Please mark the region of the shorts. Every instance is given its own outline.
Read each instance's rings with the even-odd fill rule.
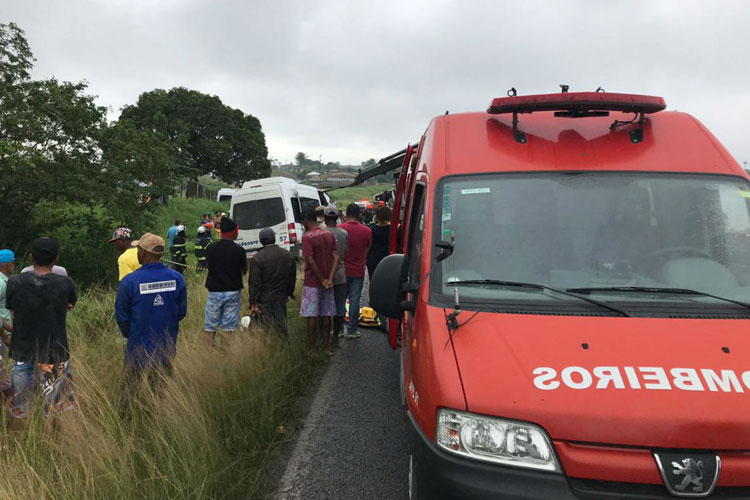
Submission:
[[[29,413],[29,402],[36,388],[43,400],[44,417],[48,417],[50,413],[58,413],[75,408],[76,404],[72,384],[72,373],[69,361],[53,364],[29,363],[17,361],[13,363],[12,374],[12,393],[10,405],[11,415],[16,418],[26,418]],[[37,379],[36,385],[34,379],[35,374]]]
[[[331,317],[336,315],[336,305],[335,303],[333,289],[325,289],[322,287],[303,286],[303,290],[300,307],[300,316],[305,317]]]
[[[240,310],[242,297],[240,289],[236,291],[220,292],[209,292],[205,310],[205,330],[209,332],[216,332],[219,325],[224,332],[237,330],[239,326]]]
[[[342,317],[346,315],[347,288],[347,287],[346,282],[333,286],[336,309],[336,316]]]

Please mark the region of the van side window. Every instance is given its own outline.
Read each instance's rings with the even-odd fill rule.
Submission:
[[[293,213],[294,221],[298,223],[302,223],[301,210],[299,199],[296,197],[292,197],[291,200],[291,204]]]
[[[408,280],[413,283],[417,282],[421,279],[419,272],[421,267],[423,248],[424,216],[424,193],[425,185],[417,183],[415,187],[413,208],[410,215],[409,226],[409,236],[408,255],[409,263]]]
[[[303,214],[307,210],[315,210],[320,204],[319,200],[311,198],[300,197],[301,209]]]

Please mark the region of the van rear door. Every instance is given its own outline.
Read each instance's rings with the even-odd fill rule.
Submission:
[[[263,228],[268,227],[272,228],[276,234],[279,245],[289,249],[289,222],[294,223],[294,218],[290,201],[287,196],[282,196],[282,191],[279,185],[270,185],[257,187],[247,191],[235,193],[232,200],[231,214],[239,227],[239,233],[237,241],[246,251],[254,253],[262,246],[259,240],[259,233]]]

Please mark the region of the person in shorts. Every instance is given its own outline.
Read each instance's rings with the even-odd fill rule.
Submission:
[[[208,271],[205,285],[209,292],[205,310],[205,328],[208,344],[213,346],[215,341],[216,333],[219,328],[224,332],[236,331],[239,327],[239,323],[243,286],[243,275],[247,273],[247,259],[245,250],[235,243],[239,229],[236,223],[230,218],[222,218],[221,223],[221,237],[219,241],[209,246],[206,252],[206,259]]]
[[[322,229],[318,226],[317,217],[314,210],[306,210],[303,214],[303,223],[305,230],[302,239],[302,255],[305,261],[305,265],[303,289],[300,307],[300,316],[307,318],[308,344],[310,351],[321,347],[328,348],[331,325],[331,318],[337,315],[333,291],[333,281],[339,262],[339,257],[335,238],[331,233]]]
[[[75,407],[66,328],[66,313],[75,306],[77,296],[74,283],[70,278],[52,273],[52,267],[57,262],[59,250],[57,242],[49,238],[39,238],[32,243],[31,252],[34,267],[32,272],[15,275],[8,280],[6,292],[6,306],[13,314],[13,333],[10,344],[10,356],[14,360],[12,375],[11,415],[16,418],[26,418],[30,410],[30,403],[36,387],[43,400],[45,417],[52,413],[68,410]]]
[[[331,204],[325,208],[324,214],[326,227],[324,229],[333,234],[336,240],[337,248],[340,259],[339,265],[334,276],[333,283],[334,296],[336,307],[336,314],[333,319],[333,332],[332,341],[333,347],[339,347],[339,338],[343,336],[343,328],[346,312],[347,288],[347,283],[344,264],[344,257],[348,250],[348,233],[344,230],[337,227],[340,211],[335,205]]]

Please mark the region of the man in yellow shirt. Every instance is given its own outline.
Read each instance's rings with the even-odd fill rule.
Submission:
[[[132,246],[132,230],[125,227],[121,227],[116,230],[109,242],[114,244],[115,249],[122,254],[118,257],[119,281],[132,272],[140,268],[142,264],[138,263],[137,248]]]

